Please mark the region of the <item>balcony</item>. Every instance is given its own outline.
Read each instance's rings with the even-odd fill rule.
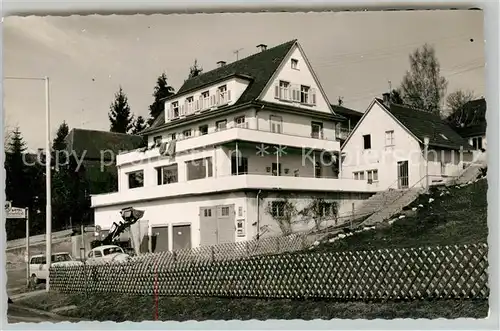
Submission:
[[[168,120],[172,120],[185,117],[190,115],[217,107],[228,105],[232,101],[231,96],[231,90],[226,90],[224,91],[218,91],[216,94],[204,96],[200,96],[196,101],[194,98],[187,98],[183,104],[179,104],[178,102],[173,102],[170,106],[168,113]]]
[[[340,127],[340,129],[337,129],[336,132],[336,138],[340,140],[346,140],[349,135],[352,131],[347,128],[343,127]]]
[[[307,149],[333,151],[340,151],[340,142],[324,139],[277,133],[252,129],[249,129],[247,123],[239,123],[236,127],[224,128],[212,133],[195,136],[176,141],[176,152],[184,152],[208,146],[218,145],[234,141],[244,141],[259,144],[267,144],[281,146],[285,146],[302,149]],[[130,163],[135,163],[152,158],[160,157],[159,148],[155,148],[144,151],[137,150],[124,153],[117,156],[117,165],[122,165]]]
[[[313,88],[311,88],[297,84],[292,84],[285,82],[275,83],[274,88],[275,93],[274,97],[278,100],[283,101],[295,103],[299,103],[305,105],[312,106],[316,105],[316,90]]]
[[[91,198],[92,207],[100,207],[149,200],[178,197],[187,195],[200,194],[205,194],[217,192],[227,192],[237,190],[245,190],[247,189],[313,191],[338,192],[376,192],[377,188],[370,185],[365,181],[350,179],[317,178],[305,177],[281,176],[275,176],[255,174],[244,174],[246,175],[214,177],[171,184],[137,188],[115,193],[96,195]]]

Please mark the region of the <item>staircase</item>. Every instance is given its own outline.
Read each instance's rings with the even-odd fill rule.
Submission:
[[[463,172],[456,177],[447,181],[446,185],[449,186],[465,184],[478,178],[478,177],[481,173],[482,169],[486,166],[482,164],[477,164],[473,163],[475,164],[470,164],[468,167],[463,170]]]
[[[379,192],[375,194],[368,199],[364,201],[361,205],[356,211],[354,217],[359,218],[365,217],[374,213],[375,213],[381,209],[385,208],[389,205],[395,200],[399,198],[404,194],[405,190],[390,189],[385,191]]]
[[[384,207],[380,206],[378,210],[368,217],[365,221],[361,223],[364,226],[370,226],[388,219],[400,212],[401,212],[404,207],[407,206],[417,199],[418,196],[424,192],[424,189],[420,187],[414,187],[403,191],[400,191],[400,195],[383,206]]]

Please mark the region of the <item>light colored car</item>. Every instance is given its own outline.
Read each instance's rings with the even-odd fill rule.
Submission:
[[[121,247],[114,245],[104,245],[92,249],[87,255],[87,260],[85,261],[89,264],[108,262],[124,262],[130,260],[130,255],[125,253]]]
[[[40,255],[35,255],[30,258],[30,272],[31,276],[37,284],[46,281],[49,276],[49,271],[47,267],[46,258],[45,254],[38,254]],[[82,265],[83,263],[79,261],[74,260],[69,253],[65,252],[60,253],[56,253],[52,255],[51,264],[53,266],[69,266]]]

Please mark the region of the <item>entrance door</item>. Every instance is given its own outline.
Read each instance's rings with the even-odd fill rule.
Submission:
[[[155,226],[157,227],[152,227],[152,252],[159,252],[168,251],[169,249],[169,227],[167,226]]]
[[[216,245],[218,241],[217,234],[217,220],[216,207],[200,207],[200,246],[209,246]]]
[[[191,225],[174,225],[173,228],[173,250],[190,249],[191,249]]]
[[[218,244],[230,243],[235,242],[235,209],[234,204],[230,205],[217,206],[217,216],[218,238]]]
[[[398,188],[401,189],[407,189],[409,185],[409,174],[408,161],[399,161],[397,165],[398,171]]]

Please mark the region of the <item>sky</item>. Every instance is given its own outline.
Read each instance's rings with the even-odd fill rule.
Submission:
[[[343,98],[344,106],[363,112],[374,98],[389,90],[389,80],[393,87],[397,87],[409,66],[408,56],[414,49],[428,42],[435,47],[442,74],[449,81],[448,93],[458,89],[471,89],[479,96],[484,96],[485,92],[483,15],[481,11],[435,11],[380,12],[204,14],[166,15],[36,17],[9,17],[4,20],[4,75],[20,77],[50,77],[51,133],[54,137],[57,127],[65,120],[71,128],[84,128],[109,131],[108,110],[120,85],[128,97],[132,113],[148,117],[148,107],[153,101],[152,93],[158,76],[165,71],[170,85],[178,90],[188,75],[189,69],[196,58],[205,71],[215,68],[217,61],[223,60],[229,63],[236,60],[235,49],[241,58],[257,52],[256,45],[263,43],[271,47],[293,39],[298,39],[313,67],[331,103],[336,103],[339,97]],[[45,95],[43,81],[4,80],[4,122],[7,130],[19,127],[30,150],[45,147]]]

